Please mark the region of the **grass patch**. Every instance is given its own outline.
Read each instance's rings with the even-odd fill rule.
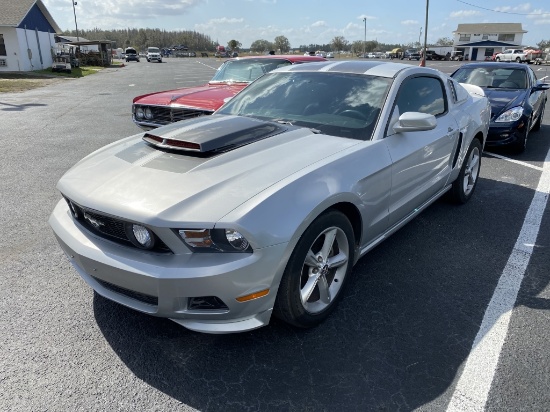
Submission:
[[[99,71],[103,69],[103,67],[90,66],[83,66],[81,67],[73,68],[71,73],[56,72],[52,72],[51,68],[29,72],[0,72],[0,93],[21,92],[41,87],[61,81],[68,78],[78,78],[97,73]]]
[[[34,73],[45,75],[50,75],[62,77],[77,78],[83,77],[89,75],[94,74],[103,69],[103,67],[91,66],[81,66],[79,67],[72,68],[71,73],[61,72],[52,72],[51,68],[37,71],[33,72]]]

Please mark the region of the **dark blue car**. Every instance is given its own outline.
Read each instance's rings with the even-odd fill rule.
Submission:
[[[550,85],[538,80],[532,69],[527,64],[483,62],[485,63],[472,63],[464,65],[451,75],[458,82],[471,84],[479,86],[483,89],[491,104],[491,116],[489,132],[486,146],[509,146],[519,153],[523,152],[526,147],[529,133],[540,129],[547,98],[546,91]]]

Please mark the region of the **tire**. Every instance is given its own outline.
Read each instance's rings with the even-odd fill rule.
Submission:
[[[529,119],[524,131],[521,136],[517,141],[512,144],[512,148],[513,150],[516,154],[520,154],[524,152],[526,150],[529,133],[531,126],[531,120]]]
[[[543,101],[542,103],[542,107],[538,118],[532,129],[533,131],[537,131],[540,130],[541,126],[542,120],[544,116],[545,107],[546,101]]]
[[[495,59],[498,63],[499,62],[501,61],[499,57],[495,57],[497,58]]]
[[[340,211],[330,210],[317,218],[305,231],[300,238],[288,262],[279,287],[274,309],[274,314],[280,319],[297,327],[308,328],[316,326],[330,315],[341,298],[344,287],[352,269],[354,261],[355,251],[354,233],[350,221]]]
[[[455,203],[460,204],[464,204],[468,202],[472,196],[477,185],[481,163],[481,142],[477,139],[473,139],[468,150],[457,179],[453,183],[450,192],[451,200]]]
[[[515,59],[516,63],[521,63],[521,59],[522,58],[518,57]]]

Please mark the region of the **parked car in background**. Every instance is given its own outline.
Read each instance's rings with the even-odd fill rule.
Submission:
[[[178,121],[211,114],[221,106],[225,100],[234,96],[254,80],[264,74],[279,67],[295,64],[318,61],[325,61],[326,59],[314,56],[270,55],[246,57],[228,60],[219,67],[211,81],[205,85],[195,87],[178,89],[152,93],[138,96],[133,99],[132,114],[133,121],[139,126],[147,130]]]
[[[420,52],[416,49],[406,49],[403,55],[403,59],[414,60],[420,60]]]
[[[48,220],[65,254],[88,285],[105,298],[150,315],[168,318],[191,330],[209,333],[231,333],[247,331],[267,325],[273,315],[302,329],[318,325],[330,315],[342,297],[356,261],[446,193],[457,203],[468,203],[476,190],[489,118],[489,104],[480,87],[461,85],[436,69],[365,60],[287,65],[256,80],[212,116],[176,123],[118,141],[84,158],[61,178],[57,186],[63,197]]]
[[[500,62],[500,61],[505,62],[528,63],[530,63],[532,59],[532,52],[526,52],[521,49],[506,49],[501,53],[497,53],[495,57],[495,61]]]
[[[133,61],[140,62],[140,60],[139,55],[135,48],[126,48],[125,50],[124,57],[126,62]]]
[[[333,52],[329,52],[326,54],[326,58],[333,58],[335,57]]]
[[[157,47],[148,47],[146,56],[147,62],[158,61],[156,62],[162,63],[162,58],[160,49]]]
[[[526,147],[530,131],[535,131],[540,129],[544,114],[547,97],[546,91],[550,85],[538,80],[532,69],[527,65],[516,63],[470,63],[462,66],[452,74],[453,78],[462,83],[472,84],[483,88],[491,104],[492,114],[487,142],[487,146],[510,146],[517,152],[523,152]]]

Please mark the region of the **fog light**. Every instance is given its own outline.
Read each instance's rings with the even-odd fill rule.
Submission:
[[[150,230],[140,225],[134,224],[132,226],[132,231],[135,239],[141,247],[148,249],[152,248],[154,243],[154,239],[153,235]]]

